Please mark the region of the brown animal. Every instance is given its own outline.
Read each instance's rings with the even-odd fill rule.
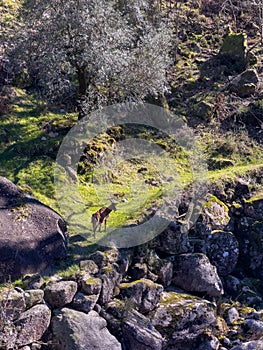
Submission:
[[[114,210],[115,211],[117,210],[116,205],[117,204],[115,201],[111,201],[111,205],[108,207],[103,207],[93,214],[92,215],[91,221],[93,226],[93,234],[95,239],[96,237],[96,231],[99,227],[99,231],[101,231],[101,226],[104,221],[104,231],[106,231],[106,227],[108,218],[110,213]]]

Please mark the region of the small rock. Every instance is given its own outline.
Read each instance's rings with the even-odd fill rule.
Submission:
[[[160,295],[163,290],[163,286],[155,283],[150,280],[144,279],[143,279],[129,283],[124,283],[120,284],[121,294],[125,297],[133,300],[135,304],[138,308],[141,313],[146,313],[153,310],[158,303],[160,299]]]
[[[96,275],[99,271],[99,269],[95,262],[92,260],[84,260],[80,262],[80,269],[86,271],[84,272],[88,272],[91,275]]]
[[[204,213],[202,214],[203,220],[203,224],[204,224],[212,230],[224,230],[230,220],[230,218],[228,214],[228,207],[214,195],[209,195],[207,200],[204,204]]]
[[[212,233],[211,238],[207,242],[207,255],[212,264],[216,266],[219,276],[223,276],[228,275],[233,271],[237,263],[239,254],[239,244],[237,239],[232,233],[228,232],[221,231],[217,231]]]
[[[87,313],[88,313],[95,308],[94,307],[98,300],[99,295],[86,295],[80,292],[78,292],[74,297],[72,302],[71,305],[74,309]]]
[[[186,253],[190,251],[190,245],[188,237],[186,234],[180,232],[180,228],[178,225],[177,229],[172,229],[168,228],[163,232],[156,238],[156,249],[157,253],[172,255],[177,254]]]
[[[81,282],[82,290],[85,292],[83,293],[89,294],[87,295],[94,294],[99,295],[102,287],[102,282],[100,278],[90,278],[86,280],[81,280]]]
[[[243,72],[239,75],[233,79],[229,87],[230,92],[234,92],[240,97],[247,97],[251,96],[255,92],[259,79],[257,72],[253,69],[247,69],[247,70]]]
[[[162,348],[163,339],[161,335],[155,328],[149,318],[146,317],[130,307],[129,303],[124,303],[124,301],[116,300],[116,299],[108,304],[107,305],[105,311],[102,312],[104,317],[107,321],[110,328],[113,334],[118,335],[119,338],[123,339],[123,343],[127,349],[142,350],[161,350]]]
[[[44,291],[40,289],[34,289],[30,290],[26,290],[24,293],[25,300],[27,309],[32,307],[33,306],[37,304],[43,303],[44,293]]]
[[[234,322],[238,320],[239,316],[238,310],[234,307],[230,307],[232,308],[228,309],[227,314],[227,322],[229,325],[234,324]]]
[[[71,302],[73,298],[77,291],[77,283],[73,281],[59,281],[61,282],[54,283],[47,287],[44,291],[44,297],[46,301],[50,304],[52,308],[58,308],[63,306]]]
[[[10,287],[6,287],[0,290],[0,303],[1,315],[1,319],[3,318],[11,321],[17,319],[26,308],[24,293],[19,292],[16,290],[8,288]]]
[[[146,264],[144,263],[136,263],[135,265],[131,267],[130,271],[130,275],[133,280],[136,280],[147,277],[147,271],[148,269]]]
[[[161,299],[155,311],[151,315],[151,319],[154,327],[161,333],[165,340],[165,344],[164,349],[197,349],[199,342],[201,336],[206,334],[208,330],[212,330],[216,323],[216,307],[211,303],[203,299],[186,294],[181,294],[173,292],[163,292],[161,295]]]
[[[119,293],[118,289],[117,289],[122,278],[121,274],[119,272],[119,266],[115,263],[111,263],[113,264],[108,264],[106,267],[102,268],[100,277],[102,282],[102,286],[100,295],[99,299],[99,303],[102,304],[109,302],[111,299]]]

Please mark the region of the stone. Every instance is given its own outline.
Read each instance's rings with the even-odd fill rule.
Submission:
[[[259,338],[263,337],[263,321],[251,319],[246,319],[243,326],[245,332],[248,334],[249,334],[255,339],[261,339]]]
[[[132,303],[125,301],[115,300],[107,304],[104,311],[102,313],[103,317],[107,320],[108,326],[114,335],[120,339],[122,339],[123,344],[127,350],[138,350],[136,349],[145,350],[161,350],[162,348],[163,339],[161,335],[154,327],[149,318],[146,317],[137,311],[132,308]]]
[[[228,275],[233,271],[237,263],[239,255],[239,245],[238,241],[234,235],[230,232],[218,231],[213,231],[211,236],[207,239],[207,255],[210,261],[217,269],[219,276],[223,276]]]
[[[25,300],[26,304],[26,308],[28,309],[37,304],[43,303],[44,293],[44,291],[40,289],[35,289],[31,290],[26,290],[24,293]]]
[[[106,329],[107,324],[106,320],[101,317],[93,310],[87,314],[71,309],[65,307],[55,314],[57,315],[52,318],[51,326],[53,337],[53,343],[52,350],[85,350],[90,349],[109,350],[121,350],[121,345],[113,335]]]
[[[83,312],[88,313],[92,310],[93,310],[98,300],[99,297],[100,296],[95,294],[91,295],[86,295],[83,293],[79,292],[74,296],[73,300],[70,305],[75,309]]]
[[[219,296],[224,293],[222,283],[216,271],[216,267],[212,265],[206,255],[199,253],[193,254],[183,254],[175,257],[174,262],[174,271],[172,283],[177,286],[187,291],[194,292],[200,292],[205,293],[211,296]]]
[[[99,269],[95,262],[92,260],[84,260],[80,262],[80,269],[86,271],[84,272],[88,272],[91,276],[96,275],[99,271]]]
[[[73,281],[59,281],[61,282],[54,283],[44,289],[44,297],[45,299],[49,304],[52,308],[59,308],[69,303],[73,300],[73,298],[77,291],[77,283]]]
[[[246,201],[247,211],[250,207],[250,216],[245,216],[243,215],[239,218],[235,218],[235,235],[239,242],[240,252],[239,260],[238,265],[248,276],[254,276],[252,277],[263,279],[263,220],[260,213],[263,207],[263,199],[259,198],[254,200]]]
[[[164,259],[160,259],[157,255],[149,258],[147,264],[152,272],[158,276],[157,281],[157,282],[161,284],[165,287],[169,286],[171,284],[173,273],[173,264],[171,261]]]
[[[263,350],[263,341],[259,340],[255,340],[257,341],[252,341],[246,342],[236,346],[232,347],[230,350]]]
[[[208,195],[208,197],[205,203],[204,202],[204,207],[202,215],[203,220],[203,224],[212,230],[224,230],[230,220],[228,207],[214,195]]]
[[[102,287],[102,282],[100,278],[89,278],[87,279],[81,280],[81,286],[84,293],[89,294],[87,295],[94,294],[99,295]]]
[[[257,73],[256,70],[252,69],[247,69],[247,70],[243,72],[234,78],[229,85],[229,89],[231,93],[232,92],[236,93],[239,97],[244,98],[248,97],[254,94],[256,90],[257,86],[259,82],[259,78]]]
[[[122,328],[122,332],[125,345],[127,349],[134,350],[138,349],[143,350],[162,350],[163,339],[161,335],[152,325],[150,321],[138,312],[134,311],[134,312],[130,313],[128,317],[125,318]]]
[[[143,279],[128,283],[121,283],[120,285],[121,295],[125,298],[127,298],[134,301],[134,306],[138,308],[139,312],[144,313],[151,311],[155,308],[158,303],[160,299],[160,295],[163,290],[163,286],[155,283],[150,280],[146,279]]]
[[[228,324],[230,325],[235,323],[239,318],[239,314],[238,310],[234,307],[232,307],[227,310],[227,315],[226,319],[227,323]]]
[[[241,33],[237,34],[230,32],[225,37],[220,50],[219,57],[221,61],[227,68],[227,73],[242,72],[246,68],[247,64],[247,37],[245,33]]]
[[[9,288],[10,287],[5,287],[0,290],[0,310],[1,308],[0,321],[2,318],[2,321],[7,320],[12,321],[16,319],[20,316],[20,314],[26,310],[26,306],[25,297],[23,292],[18,292],[17,290]]]
[[[97,251],[93,253],[89,256],[89,259],[94,261],[99,268],[101,268],[105,267],[109,264],[115,263],[118,261],[119,257],[119,253],[117,249],[113,248],[111,249],[109,249],[103,252],[101,251]]]
[[[59,214],[53,210],[32,197],[27,193],[23,191],[10,181],[4,177],[0,177],[0,278],[0,282],[5,282],[7,278],[15,279],[19,278],[24,274],[42,272],[45,268],[53,263],[54,259],[65,258],[67,253],[67,237],[66,224]]]
[[[119,291],[118,288],[120,282],[122,278],[122,277],[119,271],[119,266],[115,263],[111,264],[109,264],[103,268],[102,268],[100,277],[102,282],[102,286],[100,295],[99,299],[99,303],[102,304],[109,302],[113,297],[117,295]]]
[[[150,318],[154,327],[161,333],[165,340],[164,345],[164,349],[197,349],[200,342],[200,337],[205,334],[208,330],[212,330],[216,323],[216,306],[206,300],[186,294],[181,294],[174,292],[162,292],[160,302],[155,311],[151,313],[151,317]]]
[[[194,105],[193,109],[193,113],[198,117],[204,120],[205,121],[211,121],[215,111],[215,106],[209,102],[204,100],[203,100]]]
[[[180,230],[179,225],[177,229],[177,227],[173,229],[168,228],[163,232],[156,238],[156,249],[157,253],[165,254],[170,255],[185,253],[189,252],[190,250],[190,244],[188,238],[189,237],[185,234],[180,232]]]
[[[43,304],[39,304],[34,306],[23,313],[21,315],[18,320],[15,321],[15,325],[17,332],[16,346],[21,346],[29,344],[36,341],[40,340],[48,328],[50,324],[51,316],[51,310],[47,306]]]
[[[146,264],[144,263],[135,263],[131,268],[129,273],[130,277],[134,280],[137,280],[142,278],[146,278],[147,276],[147,271],[148,269]]]
[[[197,350],[218,350],[220,345],[219,340],[214,336],[209,336],[207,335],[205,340],[202,340],[201,344],[198,346]]]

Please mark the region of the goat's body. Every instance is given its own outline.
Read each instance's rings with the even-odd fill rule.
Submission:
[[[112,210],[116,210],[116,207],[114,203],[113,203],[108,207],[103,207],[93,214],[92,215],[91,221],[93,226],[93,231],[94,239],[96,236],[96,232],[99,227],[99,231],[101,231],[101,226],[104,221],[104,231],[106,231],[106,227],[108,218]]]

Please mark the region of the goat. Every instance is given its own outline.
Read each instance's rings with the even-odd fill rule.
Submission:
[[[101,231],[101,226],[104,221],[104,231],[106,231],[106,227],[108,218],[110,213],[114,210],[115,211],[117,210],[116,205],[117,204],[115,201],[111,201],[111,205],[108,207],[103,207],[93,214],[92,215],[91,221],[93,226],[93,234],[95,239],[96,237],[96,231],[99,227],[99,231]]]

